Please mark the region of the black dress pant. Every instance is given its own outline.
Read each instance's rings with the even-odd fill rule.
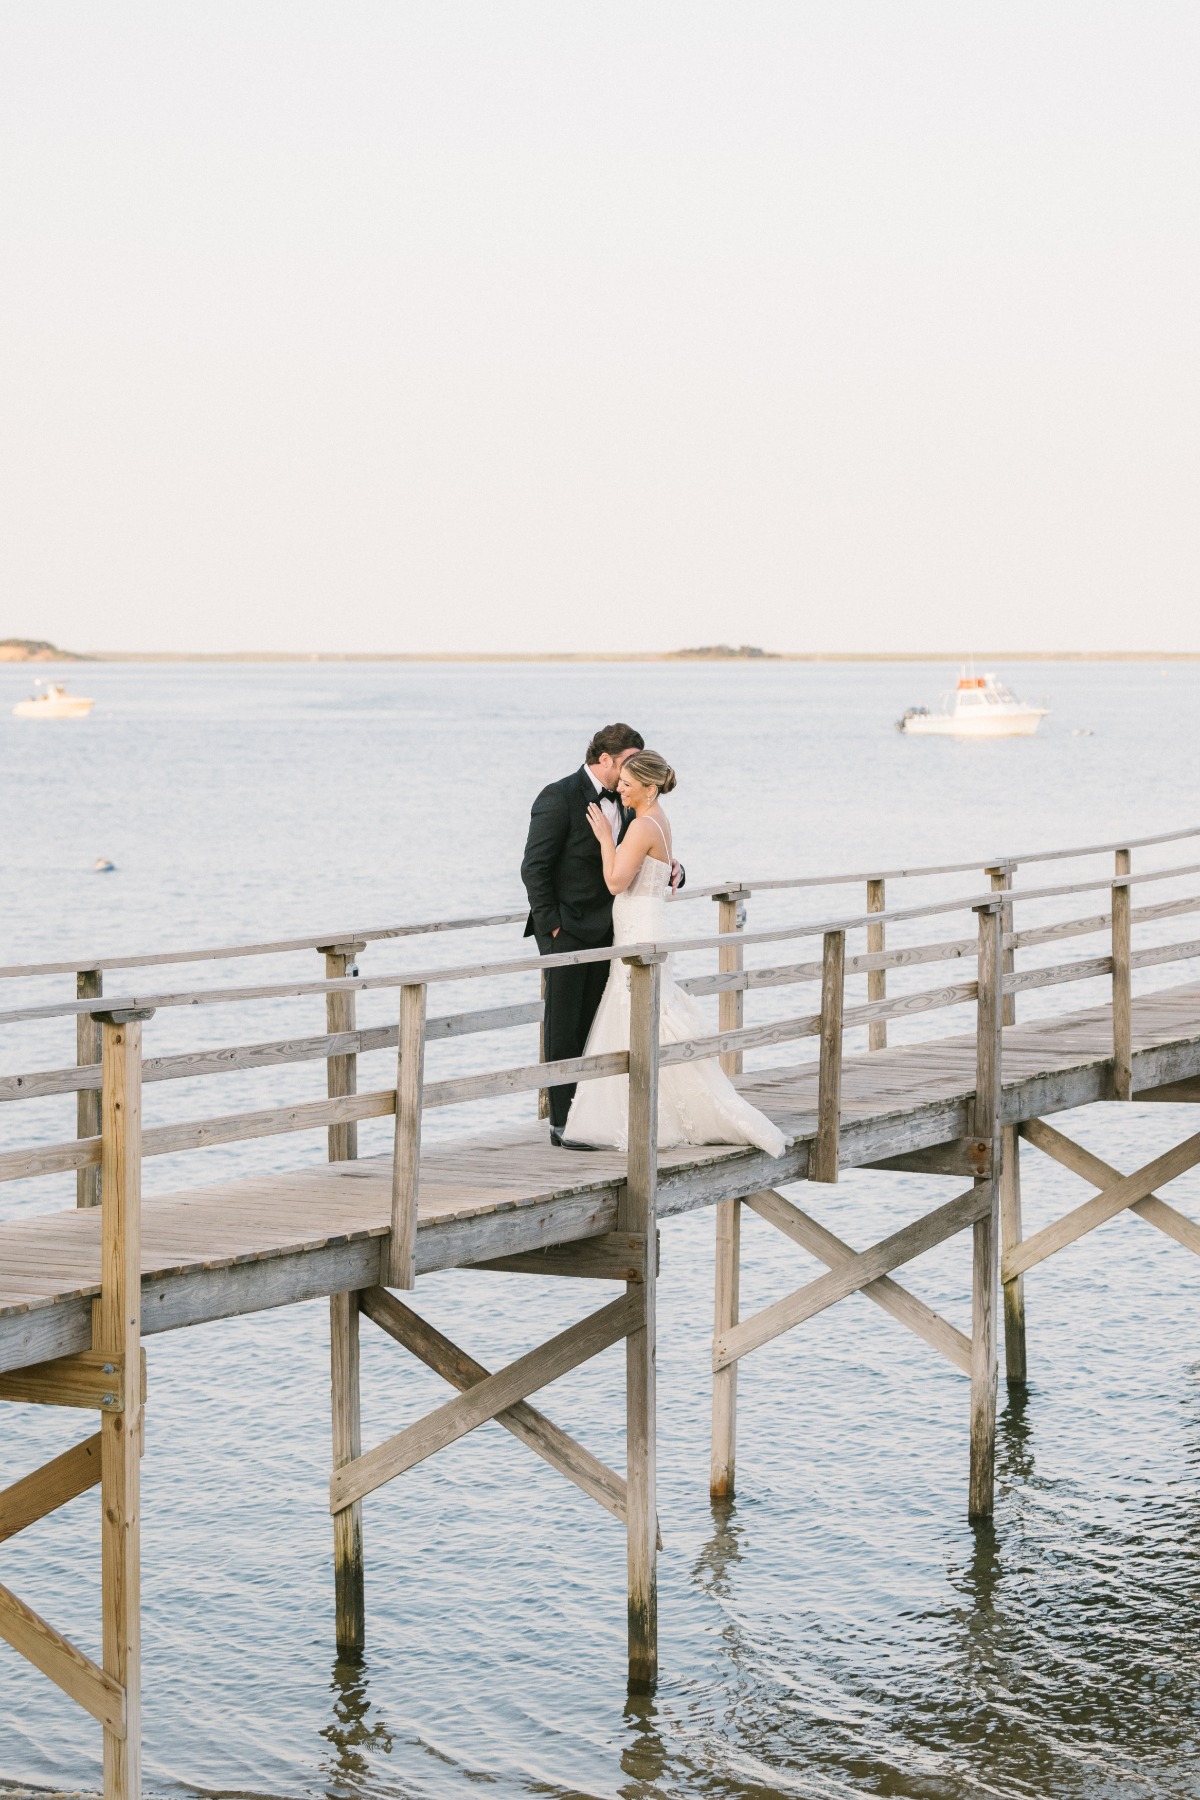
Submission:
[[[581,1056],[608,978],[610,962],[599,961],[547,970],[546,975],[544,1034],[546,1061],[553,1061]],[[576,1085],[572,1083],[549,1088],[550,1123],[559,1132],[564,1128]],[[552,953],[588,948],[560,930],[551,947]]]

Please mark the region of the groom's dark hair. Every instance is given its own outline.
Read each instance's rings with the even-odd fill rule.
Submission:
[[[603,727],[594,734],[585,752],[585,763],[596,764],[603,753],[614,757],[627,749],[642,750],[645,746],[643,736],[628,725],[623,723],[615,723]]]

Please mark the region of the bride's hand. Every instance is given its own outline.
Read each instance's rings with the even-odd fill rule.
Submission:
[[[611,829],[608,821],[605,817],[599,804],[593,803],[588,806],[587,813],[587,820],[597,840],[602,844],[606,841],[611,845],[612,841]]]

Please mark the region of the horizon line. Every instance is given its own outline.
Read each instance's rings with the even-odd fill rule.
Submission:
[[[56,656],[0,658],[0,667],[27,667],[35,663],[87,661],[117,663],[389,663],[610,663],[767,664],[780,662],[807,663],[1039,662],[1133,662],[1200,661],[1200,650],[1067,650],[1041,651],[1012,649],[983,651],[791,652],[764,651],[751,655],[698,654],[685,651],[639,652],[337,652],[240,651],[222,652],[120,651],[62,652]]]

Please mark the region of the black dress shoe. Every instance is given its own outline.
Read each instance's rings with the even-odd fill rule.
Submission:
[[[586,1143],[565,1138],[560,1135],[558,1139],[558,1147],[565,1148],[572,1151],[591,1153],[600,1148]]]

